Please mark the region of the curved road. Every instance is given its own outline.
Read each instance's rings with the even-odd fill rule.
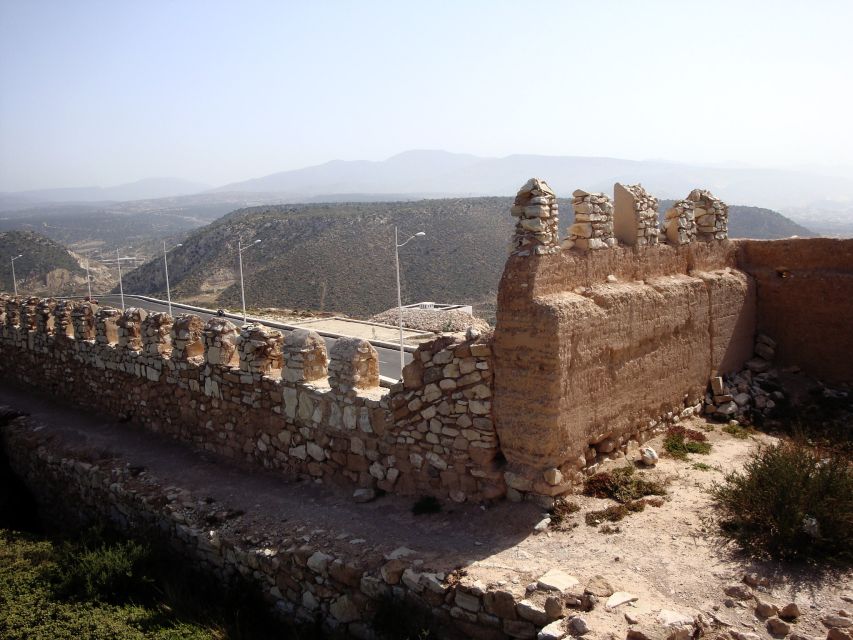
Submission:
[[[379,355],[379,363],[380,375],[384,378],[383,387],[400,379],[400,369],[399,350],[381,346],[374,345]],[[168,303],[164,301],[153,302],[149,297],[141,297],[125,294],[125,306],[134,306],[142,308],[149,312],[168,312]],[[215,310],[209,309],[203,311],[197,307],[193,307],[173,302],[172,305],[173,309],[185,310],[200,317],[205,321],[217,315]],[[121,309],[121,296],[110,294],[96,297],[101,304]],[[261,319],[256,319],[266,325],[284,331],[291,330],[287,325]],[[337,338],[330,336],[323,336],[329,350]],[[232,314],[225,314],[228,318],[241,324],[241,318]],[[407,364],[412,358],[412,354],[407,349],[404,353],[404,359]]]

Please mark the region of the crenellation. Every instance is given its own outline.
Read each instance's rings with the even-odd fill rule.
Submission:
[[[359,338],[338,338],[330,351],[330,360],[328,368],[329,376],[329,384],[332,390],[347,397],[353,397],[361,390],[370,389],[379,387],[378,354],[373,346],[366,340]]]
[[[224,318],[211,318],[206,323],[203,330],[206,362],[210,365],[239,367],[239,356],[237,352],[237,345],[238,329],[233,323]]]
[[[36,297],[27,297],[20,306],[20,326],[22,331],[35,331],[37,320],[37,309],[40,299]]]
[[[205,347],[204,340],[204,323],[199,317],[191,314],[181,314],[174,319],[171,328],[172,360],[178,362],[185,362],[203,359]]]
[[[328,374],[328,356],[325,341],[320,335],[313,331],[305,329],[297,329],[287,333],[282,346],[283,356],[282,380],[289,383],[310,382],[327,378]]]
[[[118,346],[129,351],[141,352],[143,347],[142,334],[142,323],[148,315],[144,309],[135,307],[128,307],[118,318],[116,324],[118,332]]]
[[[72,309],[72,316],[73,334],[76,340],[81,341],[94,341],[96,336],[95,319],[98,310],[98,306],[88,302],[82,302],[74,305]]]
[[[686,245],[692,243],[696,237],[696,226],[694,216],[694,204],[692,200],[686,199],[677,201],[666,211],[663,232],[668,243],[677,246]]]
[[[728,239],[728,206],[721,200],[713,195],[710,191],[701,189],[694,189],[686,198],[694,203],[694,214],[698,239],[704,242],[721,241]]]
[[[120,310],[107,307],[103,307],[98,310],[95,318],[96,340],[97,344],[105,346],[113,346],[118,344],[118,340],[119,330],[118,323],[122,313]]]
[[[57,300],[53,298],[41,299],[36,310],[36,331],[44,336],[53,335],[55,323],[54,310],[57,304]]]
[[[659,239],[657,199],[646,191],[640,184],[634,185],[623,185],[617,182],[614,187],[614,204],[613,223],[615,236],[620,243],[630,246],[650,246],[658,244]]]
[[[511,212],[518,219],[510,248],[511,255],[527,256],[532,254],[541,255],[558,251],[558,207],[555,194],[545,181],[537,178],[530,178],[517,193]]]
[[[267,327],[261,324],[249,323],[242,327],[236,341],[239,357],[239,366],[242,371],[258,374],[270,374],[274,372],[279,372],[282,368],[282,346],[284,338],[281,332]]]
[[[21,325],[21,306],[23,301],[20,297],[8,296],[5,303],[5,326],[10,329],[16,328]]]
[[[148,356],[159,356],[168,357],[172,351],[171,330],[172,332],[173,321],[172,317],[166,313],[154,313],[146,316],[143,320],[141,326],[142,341],[144,354]]]
[[[62,339],[74,339],[73,313],[74,305],[72,301],[63,299],[56,302],[52,310],[52,314],[54,319],[53,332],[56,337]]]
[[[574,191],[572,204],[575,218],[575,223],[568,229],[568,238],[562,244],[563,249],[577,248],[583,250],[597,250],[610,248],[616,246],[613,222],[613,206],[608,196],[602,193],[592,193],[579,189]]]

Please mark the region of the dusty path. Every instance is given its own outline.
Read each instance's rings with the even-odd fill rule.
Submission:
[[[617,533],[606,534],[584,523],[584,512],[605,507],[610,502],[581,496],[575,500],[582,508],[564,529],[536,532],[533,527],[546,515],[536,505],[501,502],[493,506],[454,505],[437,514],[414,516],[411,512],[414,497],[385,496],[367,505],[352,502],[350,489],[294,481],[254,468],[242,468],[126,423],[72,409],[36,392],[0,385],[0,403],[28,412],[40,425],[44,437],[56,437],[97,454],[108,453],[141,467],[164,483],[197,497],[208,497],[244,514],[229,525],[262,543],[297,537],[355,559],[376,562],[395,548],[406,547],[414,551],[407,559],[427,569],[443,573],[464,566],[468,580],[479,580],[485,585],[499,585],[521,596],[526,586],[550,569],[559,568],[586,583],[596,575],[604,576],[615,590],[631,592],[638,600],[609,612],[602,604],[583,615],[592,631],[586,638],[624,638],[629,626],[628,618],[652,621],[663,608],[691,616],[701,613],[718,618],[721,632],[732,630],[770,639],[763,620],[755,617],[755,601],[733,602],[723,593],[726,586],[739,583],[747,572],[768,579],[768,587],[757,590],[758,597],[781,604],[797,602],[803,614],[791,631],[807,638],[826,638],[826,630],[819,621],[825,615],[853,609],[853,576],[750,560],[716,536],[707,488],[726,471],[739,467],[757,444],[772,440],[764,435],[741,441],[717,429],[708,435],[714,449],[709,456],[692,456],[689,463],[663,457],[654,474],[669,481],[669,497],[660,508],[650,507],[619,522]],[[694,468],[693,463],[702,461],[711,469]],[[650,444],[661,450],[659,439]]]

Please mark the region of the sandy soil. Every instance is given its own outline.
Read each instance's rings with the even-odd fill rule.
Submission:
[[[534,528],[547,513],[532,504],[454,505],[437,514],[416,516],[411,514],[412,497],[387,496],[369,504],[354,504],[350,489],[298,482],[262,471],[246,469],[102,416],[75,411],[31,391],[4,385],[0,386],[0,403],[31,413],[44,437],[56,437],[95,456],[118,456],[145,468],[147,473],[197,499],[214,500],[228,510],[246,512],[227,524],[236,532],[246,535],[259,546],[288,545],[297,540],[328,548],[369,565],[382,562],[382,557],[400,546],[413,550],[407,559],[423,569],[446,573],[463,568],[466,580],[477,580],[523,594],[527,585],[552,568],[559,568],[586,584],[593,576],[603,575],[616,591],[629,591],[639,599],[608,612],[602,602],[584,616],[591,630],[586,638],[624,637],[628,627],[625,612],[641,621],[652,618],[662,609],[719,619],[721,631],[729,629],[770,639],[763,620],[756,617],[752,600],[726,607],[725,586],[740,583],[747,572],[769,579],[768,586],[756,590],[761,598],[782,604],[796,601],[803,613],[792,631],[815,639],[827,636],[819,618],[853,606],[840,596],[853,596],[853,573],[820,573],[812,569],[751,560],[716,536],[707,488],[726,471],[739,467],[754,447],[773,440],[764,435],[741,441],[717,430],[708,434],[714,448],[709,456],[692,456],[688,463],[662,457],[654,474],[669,479],[669,496],[660,508],[650,507],[619,522],[619,533],[606,534],[584,523],[584,512],[609,505],[610,501],[580,496],[575,500],[581,507],[564,530],[537,532]],[[701,471],[691,465],[700,460],[714,469]],[[649,443],[661,452],[660,438]],[[700,428],[704,423],[697,420],[689,426]],[[192,499],[186,499],[186,508],[192,510]],[[624,459],[609,464],[628,464]]]

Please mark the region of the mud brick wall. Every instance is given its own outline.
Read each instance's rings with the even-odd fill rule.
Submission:
[[[816,238],[741,242],[740,266],[755,279],[757,285],[758,315],[758,330],[776,340],[775,364],[779,366],[795,365],[820,378],[835,382],[853,382],[853,240]]]
[[[505,488],[498,466],[498,443],[492,420],[492,378],[489,336],[472,341],[457,333],[420,345],[403,381],[388,390],[378,386],[377,353],[367,341],[341,338],[327,355],[324,341],[312,331],[292,332],[285,341],[280,333],[254,324],[239,329],[226,320],[214,318],[205,325],[193,316],[148,315],[142,309],[94,309],[88,304],[6,298],[0,337],[0,375],[62,396],[77,404],[124,417],[207,450],[247,462],[332,484],[416,495],[431,495],[459,502],[503,496]],[[38,321],[37,309],[55,322]]]
[[[499,290],[497,329],[494,336],[496,429],[509,466],[508,485],[513,490],[551,496],[567,491],[602,460],[626,451],[629,446],[641,443],[662,421],[698,411],[711,373],[737,370],[753,353],[755,294],[753,278],[735,268],[737,251],[735,243],[723,243],[644,247],[641,252],[623,247],[593,252],[568,251],[535,259],[509,258]]]

